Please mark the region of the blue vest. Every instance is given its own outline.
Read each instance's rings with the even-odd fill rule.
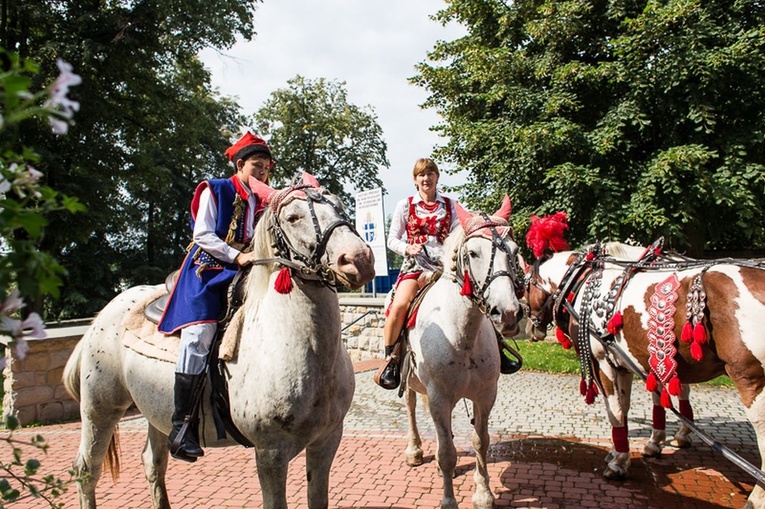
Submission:
[[[226,263],[216,259],[193,243],[183,262],[174,288],[170,296],[158,328],[163,334],[172,334],[184,327],[199,323],[217,323],[226,305],[227,288],[239,269],[237,264]],[[203,182],[197,187],[191,207],[192,215],[191,228],[193,229],[202,191],[208,187],[217,208],[216,234],[224,241],[228,235],[235,209],[235,202],[239,196],[243,212],[237,223],[233,240],[228,242],[247,243],[252,239],[245,239],[246,221],[254,221],[254,211],[249,210],[247,199],[248,193],[235,175],[229,179],[215,179]]]

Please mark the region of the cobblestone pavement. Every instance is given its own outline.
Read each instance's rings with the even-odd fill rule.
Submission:
[[[578,392],[579,380],[574,376],[522,372],[500,378],[499,395],[489,424],[492,437],[489,461],[491,485],[498,507],[553,509],[576,508],[692,509],[743,508],[754,480],[696,438],[691,450],[666,449],[661,459],[647,460],[640,453],[650,433],[651,399],[638,383],[634,388],[629,422],[632,454],[631,478],[621,483],[602,479],[603,460],[610,446],[610,432],[601,402],[587,406]],[[394,391],[383,391],[372,382],[373,370],[380,361],[357,362],[355,399],[345,421],[344,437],[334,463],[330,487],[330,508],[438,508],[442,485],[434,459],[436,448],[433,424],[420,404],[419,418],[426,464],[415,468],[406,467],[404,452],[406,444],[406,410]],[[255,469],[254,453],[242,446],[222,449],[207,448],[205,457],[193,465],[171,460],[166,485],[174,508],[262,507],[262,497]],[[696,386],[691,395],[696,424],[755,465],[759,463],[754,434],[734,389]],[[120,426],[122,473],[116,484],[103,477],[98,488],[99,508],[151,508],[151,504],[139,457],[145,438],[145,421],[139,414],[124,418]],[[44,472],[65,476],[79,443],[79,422],[24,429],[18,435],[41,434],[51,443],[47,456],[40,457]],[[470,407],[460,401],[453,413],[455,442],[460,456],[454,486],[461,507],[470,507],[473,490],[474,453],[470,444]],[[305,458],[302,454],[291,464],[288,482],[289,507],[306,508]],[[39,499],[13,503],[13,509],[48,507]],[[74,485],[63,498],[66,507],[77,507]],[[667,419],[667,434],[673,433],[679,424],[671,413]]]

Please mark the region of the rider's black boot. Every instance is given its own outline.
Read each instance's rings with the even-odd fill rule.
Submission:
[[[203,456],[204,452],[199,445],[198,430],[198,419],[193,415],[193,394],[201,379],[204,375],[192,375],[180,373],[175,373],[174,403],[175,409],[172,418],[173,428],[169,437],[169,447],[171,454],[174,458],[193,463],[199,457]]]
[[[400,379],[399,360],[398,355],[394,352],[395,346],[386,346],[386,363],[377,373],[375,377],[375,382],[383,388],[390,390],[396,389],[400,383]]]

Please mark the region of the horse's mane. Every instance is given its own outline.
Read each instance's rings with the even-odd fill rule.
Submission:
[[[631,245],[616,241],[610,241],[603,244],[603,247],[605,254],[616,259],[624,260],[637,261],[646,252],[646,247]]]
[[[452,265],[453,265],[452,260],[461,243],[465,239],[465,234],[462,227],[457,227],[452,231],[444,241],[443,250],[442,261],[444,274],[451,275],[453,274]]]
[[[244,302],[245,312],[250,316],[255,316],[259,308],[260,304],[268,289],[270,274],[272,273],[274,264],[253,264],[250,271],[245,288]],[[253,238],[250,245],[252,252],[254,252],[257,259],[262,259],[273,258],[275,254],[273,243],[272,235],[268,227],[272,220],[273,213],[270,207],[265,209],[265,211],[255,227]]]

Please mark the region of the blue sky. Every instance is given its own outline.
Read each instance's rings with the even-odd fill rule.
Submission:
[[[428,97],[426,91],[407,82],[415,73],[414,66],[425,59],[437,40],[453,40],[464,31],[457,25],[443,27],[428,17],[444,7],[443,0],[391,0],[384,2],[361,0],[264,0],[255,14],[256,37],[252,41],[239,43],[224,53],[204,51],[201,58],[212,72],[214,85],[223,95],[236,96],[244,114],[254,113],[276,89],[285,87],[287,80],[299,74],[309,79],[323,78],[344,82],[351,102],[358,106],[371,106],[376,114],[388,147],[389,169],[381,168],[380,175],[388,194],[385,198],[385,214],[391,214],[397,201],[413,193],[411,170],[417,158],[430,156],[434,146],[443,142],[429,128],[440,121],[434,110],[422,110],[419,105]],[[459,184],[459,176],[446,176],[442,174],[441,184]]]

